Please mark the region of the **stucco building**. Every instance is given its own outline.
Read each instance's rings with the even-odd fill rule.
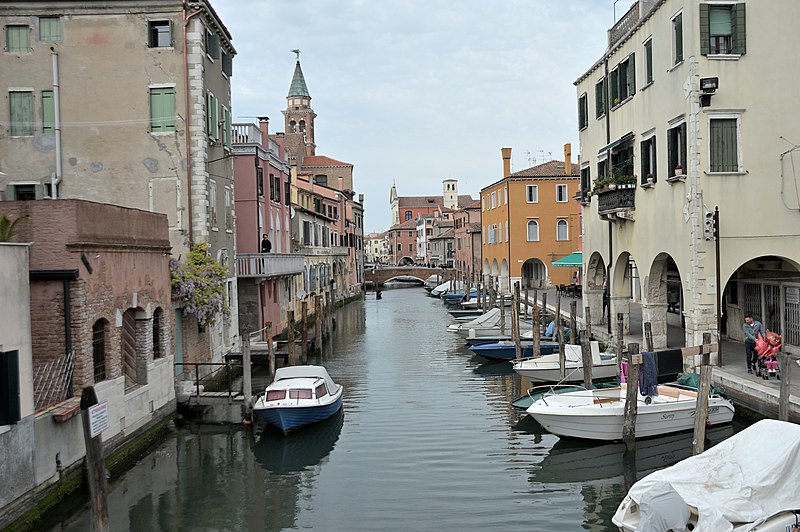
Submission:
[[[641,300],[643,320],[652,323],[654,347],[665,347],[667,317],[684,326],[686,344],[702,344],[702,334],[719,332],[740,340],[742,317],[750,312],[767,327],[783,334],[784,345],[791,350],[800,344],[800,245],[796,165],[800,128],[789,102],[796,100],[800,60],[794,52],[800,39],[792,28],[800,16],[800,4],[791,0],[768,1],[640,0],[608,32],[608,49],[577,81],[583,189],[595,191],[584,202],[583,262],[586,273],[584,296],[596,321],[601,315],[601,290],[606,279],[611,293],[611,313],[627,313],[632,298]],[[719,208],[718,232],[715,236],[714,211]],[[608,181],[626,185],[609,191]],[[718,246],[719,274],[714,265]]]
[[[454,267],[458,278],[480,281],[481,267],[481,213],[480,209],[481,203],[479,199],[453,212],[454,234]]]

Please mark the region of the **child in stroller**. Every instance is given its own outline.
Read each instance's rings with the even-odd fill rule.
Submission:
[[[757,340],[755,349],[758,355],[756,367],[756,375],[768,380],[771,376],[779,380],[780,376],[777,354],[782,344],[782,337],[773,331],[766,330],[766,338],[761,338],[760,332]]]

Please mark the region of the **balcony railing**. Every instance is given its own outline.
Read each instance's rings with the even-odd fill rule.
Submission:
[[[259,128],[256,124],[234,123],[232,126],[232,142],[235,144],[260,144],[262,140],[261,136],[261,132]]]
[[[259,253],[255,254],[242,254],[237,256],[236,261],[236,277],[251,278],[267,278],[292,275],[302,273],[304,268],[304,260],[302,255],[294,254]]]
[[[633,220],[635,211],[635,196],[636,188],[634,184],[633,186],[623,186],[614,190],[607,190],[596,194],[598,199],[598,213],[602,219],[612,219],[619,218],[625,220]]]
[[[349,255],[349,248],[337,246],[328,247],[300,246],[300,253],[304,255],[317,256],[345,256]]]
[[[643,18],[654,8],[658,0],[639,0],[633,3],[627,12],[616,22],[612,28],[608,30],[608,45],[609,49],[627,34],[632,29],[636,26],[639,21]]]

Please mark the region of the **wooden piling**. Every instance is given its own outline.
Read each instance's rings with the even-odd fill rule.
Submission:
[[[586,334],[590,340],[592,336],[592,334],[590,307],[589,306],[585,306],[584,313],[584,318],[586,330]]]
[[[540,342],[541,338],[540,317],[540,312],[538,306],[533,306],[531,310],[532,314],[533,331],[532,340],[533,340],[532,347],[532,356],[537,357],[541,355],[541,347]]]
[[[288,365],[293,366],[297,365],[297,362],[295,352],[295,324],[294,311],[290,309],[287,313],[287,343],[288,361]]]
[[[246,333],[242,335],[242,356],[243,378],[243,394],[244,406],[247,412],[249,412],[252,405],[252,380],[251,376],[252,372],[251,359],[251,347],[249,334]]]
[[[562,380],[566,377],[566,372],[564,340],[564,335],[561,316],[561,299],[560,295],[556,295],[555,326],[555,330],[558,340],[559,363],[560,375],[560,379]]]
[[[782,421],[788,421],[789,417],[789,400],[791,380],[792,358],[790,354],[781,351],[778,356],[779,360],[780,384],[778,419]]]
[[[654,348],[653,347],[652,330],[652,326],[651,322],[644,322],[643,325],[644,335],[645,341],[646,351],[653,352]]]
[[[589,337],[585,330],[581,335],[581,344],[582,360],[584,383],[584,387],[588,390],[592,390],[593,370],[593,361]],[[573,305],[576,303],[574,300]]]
[[[541,310],[542,310],[541,314],[542,316],[546,316],[548,315],[547,302],[547,292],[543,290],[542,295],[542,301]]]
[[[570,343],[574,345],[578,344],[577,317],[577,300],[570,301]]]
[[[640,346],[636,343],[632,343],[628,345],[628,374],[625,406],[624,413],[623,440],[628,451],[633,451],[635,448],[635,427],[638,408],[638,384],[639,368],[641,364],[641,356],[639,353]]]
[[[518,363],[521,359],[520,327],[520,318],[519,314],[520,300],[520,289],[518,281],[514,287],[514,293],[512,299],[512,337],[515,347],[515,357]]]
[[[506,317],[504,301],[504,296],[501,296],[500,307],[500,334],[505,336],[505,317]]]
[[[528,315],[529,301],[529,291],[527,285],[524,291],[524,293],[525,304],[524,305],[524,315],[523,317],[527,319]]]
[[[301,358],[302,364],[307,364],[308,360],[308,302],[304,299],[301,303]]]
[[[317,294],[315,297],[315,316],[314,335],[315,349],[318,353],[322,353],[322,309],[321,296]]]
[[[109,524],[107,494],[107,485],[105,471],[103,443],[101,433],[91,435],[91,422],[88,410],[98,404],[96,393],[92,385],[83,389],[80,402],[80,407],[86,454],[86,464],[91,504],[91,511],[90,516],[91,528],[92,532],[109,531]]]
[[[623,336],[623,325],[624,315],[621,313],[617,313],[617,335],[616,339],[617,351],[617,366],[619,366],[622,360],[623,348],[624,337]]]
[[[275,349],[274,351],[272,328],[273,327],[272,322],[267,322],[265,328],[265,340],[267,343],[268,349],[269,376],[273,379],[276,371]]]
[[[703,345],[700,346],[700,380],[696,395],[696,402],[695,419],[693,441],[693,454],[696,455],[704,451],[706,427],[708,420],[708,402],[711,384],[712,371],[710,363],[710,353],[709,344],[711,344],[711,333],[703,333]]]
[[[332,332],[333,328],[333,312],[335,308],[335,301],[332,293],[329,288],[326,292],[326,337],[329,337]]]

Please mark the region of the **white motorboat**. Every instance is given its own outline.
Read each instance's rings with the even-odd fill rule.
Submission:
[[[253,412],[257,417],[287,433],[309,424],[326,419],[342,409],[343,387],[333,381],[324,367],[311,365],[284,367],[277,369],[272,383],[268,385],[263,395],[259,396],[253,407]]]
[[[800,492],[798,488],[797,473],[800,469],[800,426],[792,423],[766,419],[758,422],[702,453],[685,459],[672,466],[653,473],[634,483],[611,520],[621,531],[690,530],[697,532],[743,532],[747,531],[772,532],[788,532],[800,528]]]
[[[546,395],[530,405],[527,412],[546,429],[557,436],[606,441],[622,440],[627,387],[624,383],[621,387],[602,389],[584,390],[553,395]],[[658,395],[647,398],[639,396],[635,435],[639,438],[668,434],[693,429],[697,395],[695,391],[671,385],[658,385]],[[730,401],[718,395],[711,394],[708,401],[708,425],[728,424],[734,416],[734,407]]]
[[[513,367],[518,374],[527,378],[534,382],[561,382],[559,354],[555,353],[514,362]],[[597,380],[615,377],[617,373],[616,355],[600,353],[598,341],[591,341],[591,348],[593,365],[592,370],[592,378]],[[581,345],[566,344],[564,347],[565,351],[565,363],[566,377],[562,380],[566,382],[583,382],[584,376]]]

